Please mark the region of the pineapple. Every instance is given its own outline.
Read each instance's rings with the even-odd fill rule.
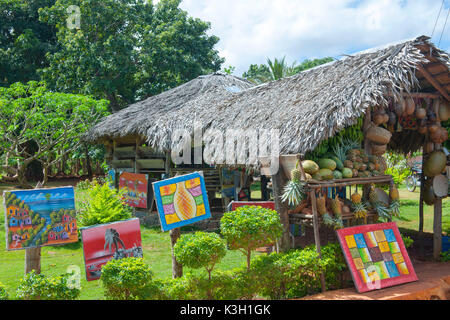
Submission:
[[[342,205],[340,201],[338,196],[335,197],[337,198],[332,199],[331,202],[331,209],[333,213],[333,214],[338,215],[342,215]]]
[[[376,193],[374,185],[372,185],[370,189],[369,196],[369,200],[372,205],[378,202],[379,200],[377,193]]]
[[[297,168],[295,168],[291,171],[291,175],[292,181],[297,182],[299,182],[301,179],[301,173],[300,169],[296,167]]]
[[[351,197],[352,203],[355,204],[361,203],[362,197],[358,192],[356,192],[351,195]]]
[[[353,208],[355,218],[365,218],[367,215],[367,207],[364,203],[360,202],[358,203],[353,203],[352,206],[352,210]]]
[[[319,214],[323,215],[327,213],[326,204],[326,200],[324,196],[322,195],[320,195],[316,200],[317,205],[317,209],[319,213]]]
[[[399,193],[398,189],[394,186],[390,189],[389,195],[390,199],[394,201],[398,201],[399,199]]]
[[[291,205],[295,206],[299,205],[306,195],[305,184],[299,181],[290,180],[285,186],[281,198],[282,201],[285,202],[287,201],[289,205]]]

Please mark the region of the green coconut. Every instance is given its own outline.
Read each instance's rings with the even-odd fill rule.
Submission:
[[[332,171],[336,169],[337,165],[335,161],[331,159],[325,158],[321,158],[323,159],[319,159],[318,164],[321,170],[322,169],[328,169]]]
[[[320,181],[322,180],[322,177],[320,173],[318,172],[316,172],[316,173],[312,175],[312,179]]]
[[[430,154],[429,158],[425,161],[423,171],[424,175],[428,177],[433,177],[439,174],[445,169],[446,165],[446,158],[445,154],[441,151],[435,151]]]
[[[343,175],[341,171],[337,170],[335,170],[334,172],[333,170],[333,175],[334,179],[342,179],[343,177]]]
[[[333,171],[329,169],[324,168],[319,170],[319,174],[320,174],[323,180],[328,180],[333,179]]]
[[[348,168],[344,167],[346,168],[343,168],[342,173],[343,177],[346,178],[351,178],[353,177],[353,173],[352,169]]]
[[[311,160],[304,160],[303,162],[302,160],[302,165],[305,172],[313,176],[315,174],[319,171],[319,165],[315,162]]]
[[[342,161],[337,157],[336,156],[332,156],[331,158],[334,162],[335,160],[336,166],[336,168],[341,171],[344,167],[344,165]]]

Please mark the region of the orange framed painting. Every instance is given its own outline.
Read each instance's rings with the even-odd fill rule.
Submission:
[[[397,226],[395,222],[384,223],[351,227],[337,230],[338,238],[353,279],[356,289],[360,293],[388,287],[418,280],[417,276],[415,272]]]

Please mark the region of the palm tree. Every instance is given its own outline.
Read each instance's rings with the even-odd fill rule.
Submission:
[[[114,244],[116,251],[117,252],[119,248],[119,244],[121,244],[124,249],[126,249],[124,243],[120,238],[120,235],[117,230],[113,229],[107,229],[105,233],[105,241],[104,250],[106,250],[106,247],[109,246],[109,251],[111,254],[111,246]]]
[[[280,60],[276,58],[275,57],[273,62],[270,58],[267,58],[267,63],[269,67],[271,75],[272,80],[278,80],[282,78],[290,76],[296,73],[295,66],[296,68],[296,63],[295,61],[290,65],[287,64],[285,60],[285,56],[281,59]]]

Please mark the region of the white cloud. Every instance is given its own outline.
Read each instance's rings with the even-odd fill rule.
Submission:
[[[408,1],[394,0],[327,0],[225,0],[184,0],[180,6],[190,15],[211,22],[211,33],[216,35],[221,39],[217,46],[221,56],[226,58],[225,66],[231,65],[236,67],[235,75],[241,75],[251,63],[265,63],[267,57],[281,57],[285,55],[288,62],[296,60],[300,61],[306,58],[317,58],[327,56],[337,57],[342,54],[347,54],[396,41],[411,38],[420,35],[431,35],[442,0],[412,0]],[[447,12],[444,8],[432,39],[436,44],[439,40]],[[446,49],[450,46],[449,31],[443,35],[440,47]],[[450,20],[447,24],[447,30],[450,30]]]

